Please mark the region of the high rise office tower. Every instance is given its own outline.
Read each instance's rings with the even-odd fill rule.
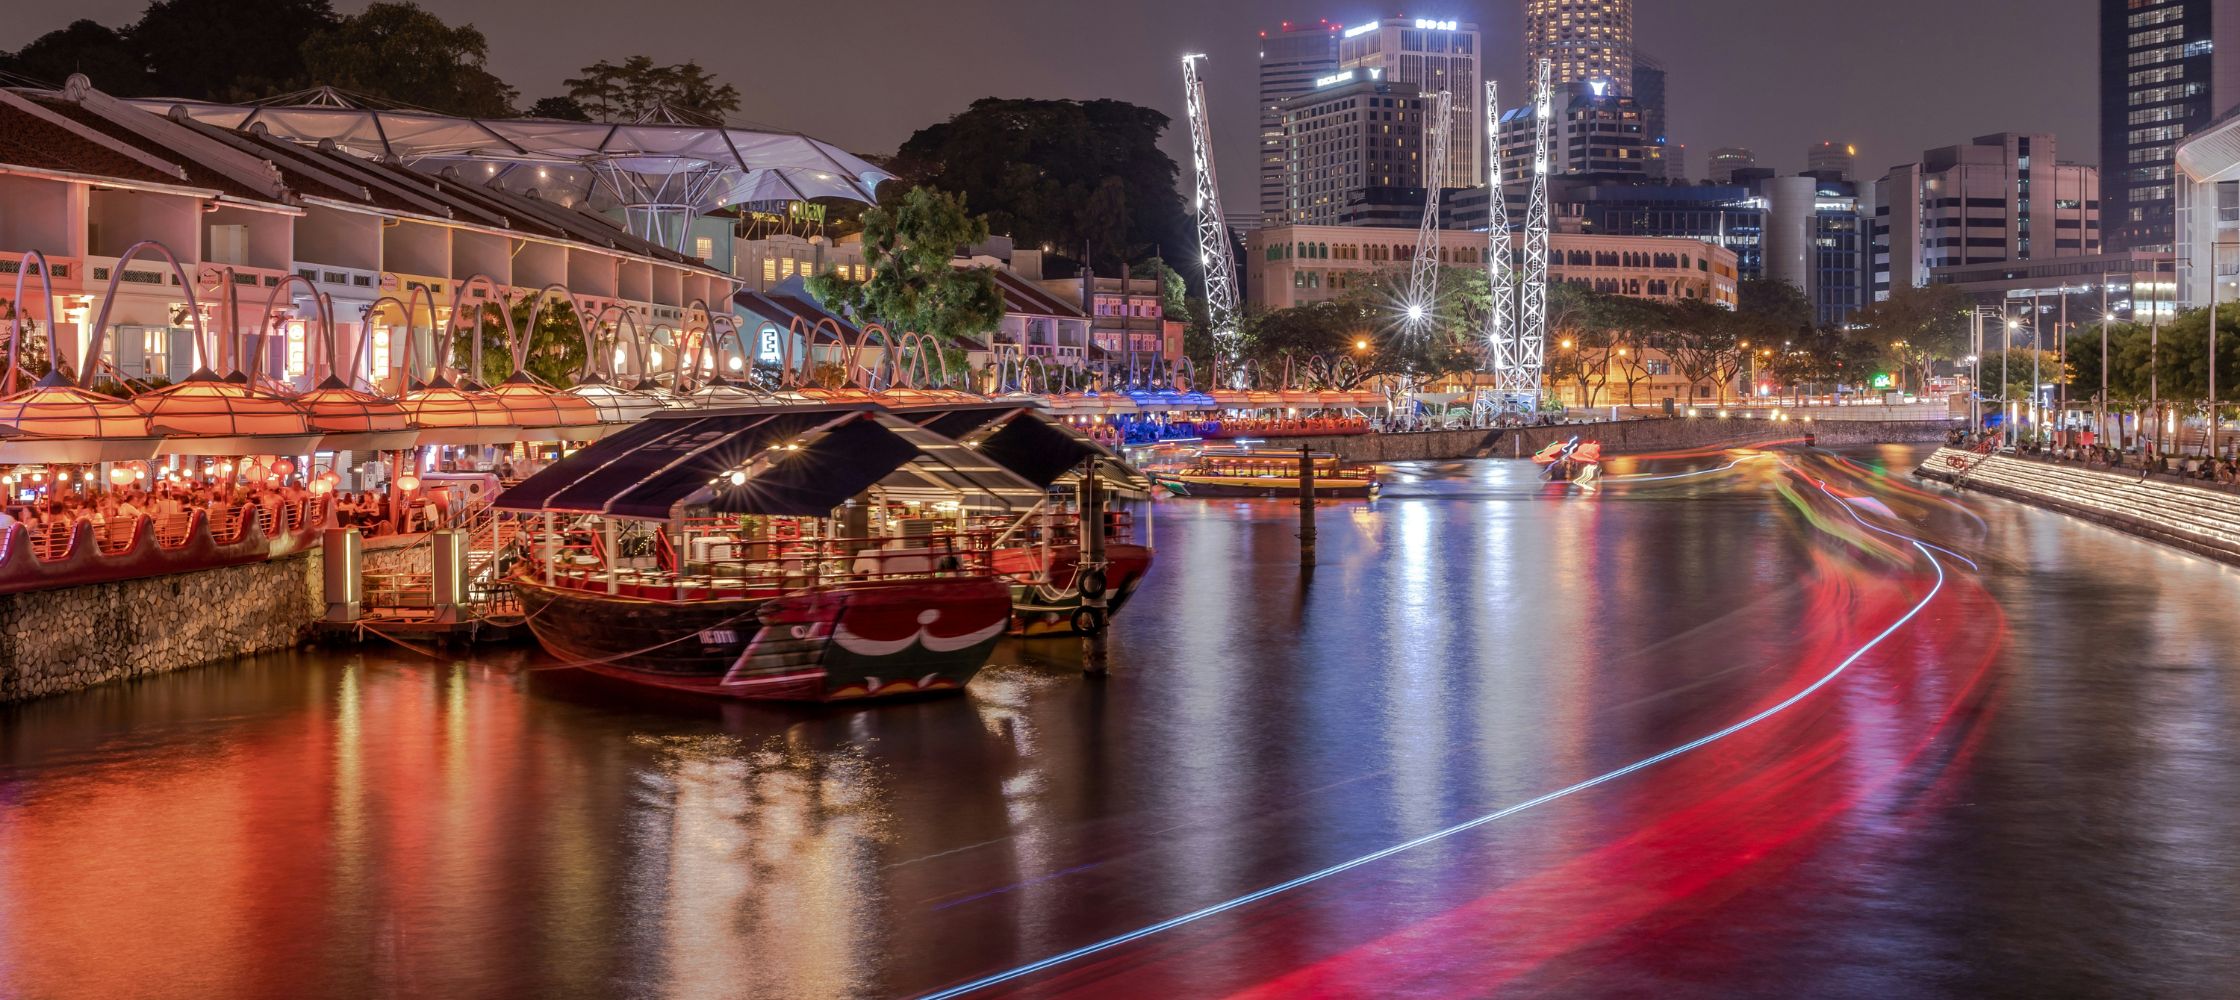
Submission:
[[[1389,18],[1345,28],[1340,34],[1339,72],[1356,71],[1366,78],[1375,70],[1384,83],[1417,86],[1428,101],[1441,90],[1450,92],[1447,170],[1450,186],[1483,185],[1484,137],[1480,33],[1475,23],[1425,18]]]
[[[1807,173],[1833,175],[1833,179],[1847,182],[1856,180],[1856,147],[1846,143],[1824,141],[1809,147],[1807,158]]]
[[[1708,155],[1707,175],[1715,184],[1732,184],[1736,171],[1756,166],[1757,162],[1754,152],[1747,148],[1737,147],[1727,147],[1712,150]]]
[[[2055,138],[2048,134],[2002,133],[1980,137],[1967,144],[1926,151],[1919,162],[1895,167],[1877,183],[1875,193],[1874,251],[1875,291],[1878,301],[1897,288],[1929,285],[1936,268],[2101,254],[2101,194],[2097,169],[2058,161]]]
[[[1671,160],[1673,151],[1666,120],[1666,72],[1661,62],[1645,54],[1636,53],[1631,78],[1631,93],[1641,112],[1643,154],[1646,160],[1646,177],[1659,181],[1681,178],[1683,171],[1675,170]]]
[[[1553,64],[1553,82],[1559,86],[1596,80],[1608,80],[1620,96],[1628,96],[1635,85],[1633,39],[1632,0],[1526,0],[1526,66],[1535,66],[1544,58]]]
[[[1288,170],[1282,104],[1287,99],[1313,91],[1317,81],[1334,73],[1337,67],[1337,44],[1341,26],[1323,21],[1310,24],[1284,22],[1275,33],[1261,31],[1259,42],[1259,210],[1261,223],[1274,224],[1284,219]]]
[[[2108,249],[2170,250],[2175,242],[2173,160],[2176,145],[2240,103],[2240,0],[2101,0],[2101,136],[2100,155]]]

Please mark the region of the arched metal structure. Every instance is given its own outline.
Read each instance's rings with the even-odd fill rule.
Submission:
[[[106,321],[116,301],[116,292],[125,274],[125,265],[137,258],[143,251],[153,251],[161,255],[172,271],[180,292],[186,298],[188,313],[194,323],[198,341],[203,338],[205,329],[200,308],[183,268],[171,250],[160,241],[143,240],[133,244],[117,257],[104,293],[101,309],[87,335],[81,371],[88,370],[101,358],[101,347],[105,338]],[[51,333],[54,324],[50,321],[50,365],[60,363],[52,354],[55,345]],[[42,278],[46,268],[42,257]],[[300,276],[292,274],[288,276],[300,280]]]
[[[45,308],[48,363],[51,370],[58,347],[55,334],[56,314],[50,274],[51,265],[43,253],[31,249],[19,255],[12,305],[13,317],[11,321],[5,379],[0,382],[0,396],[12,395],[17,389],[17,381],[21,371],[19,347],[26,322],[26,308],[23,296],[25,278],[31,271],[30,265],[36,261],[43,292],[41,301]]]

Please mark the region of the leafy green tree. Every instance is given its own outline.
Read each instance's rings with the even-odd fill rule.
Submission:
[[[957,267],[951,263],[958,249],[988,239],[987,222],[967,211],[965,198],[925,187],[911,189],[896,206],[881,206],[864,214],[863,248],[869,279],[858,282],[833,272],[810,277],[807,288],[822,303],[862,321],[879,320],[897,333],[916,332],[941,338],[945,342],[984,335],[995,328],[1004,314],[1004,303],[993,274],[985,268]]]
[[[739,109],[740,95],[736,87],[724,83],[694,61],[658,66],[649,56],[631,56],[618,64],[602,60],[581,70],[582,76],[562,81],[569,88],[568,97],[592,120],[614,122],[653,119],[662,111],[707,124],[720,123]]]
[[[148,73],[146,64],[125,33],[85,18],[34,39],[14,54],[0,53],[0,69],[52,85],[60,85],[72,74],[85,74],[97,89],[119,96],[141,96],[148,92]]]
[[[1861,336],[1882,348],[1900,371],[1902,384],[1916,388],[1925,387],[1935,361],[1963,358],[1971,345],[1969,315],[1974,303],[1966,293],[1951,285],[1932,285],[1919,288],[1905,287],[1894,288],[1888,298],[1856,313],[1853,321]]]
[[[943,190],[958,192],[986,212],[992,230],[1010,235],[1021,246],[1049,245],[1056,253],[1072,256],[1088,243],[1100,261],[1139,260],[1161,250],[1170,255],[1185,253],[1196,246],[1188,215],[1177,189],[1180,170],[1159,144],[1171,121],[1158,111],[1114,100],[1077,101],[985,98],[946,121],[919,130],[908,139],[888,165],[900,175]]]
[[[485,36],[470,23],[454,27],[413,3],[377,2],[312,35],[303,45],[304,64],[312,79],[322,84],[447,114],[477,117],[510,116],[518,93],[484,67],[489,48]]]
[[[149,92],[160,96],[225,101],[252,100],[311,85],[301,48],[305,40],[337,23],[328,0],[154,0],[126,36],[149,70]]]
[[[1673,312],[1673,331],[1665,346],[1675,369],[1694,385],[1715,385],[1720,405],[1726,404],[1733,379],[1745,362],[1743,343],[1733,313],[1699,299],[1689,299],[1678,303]]]
[[[537,99],[526,112],[527,117],[574,121],[591,121],[588,112],[572,98],[564,96],[555,96]]]
[[[549,298],[537,317],[536,328],[527,332],[526,371],[554,387],[568,388],[585,360],[585,349],[575,310],[567,299]],[[483,355],[479,381],[492,386],[511,376],[514,369],[506,315],[509,311],[513,330],[527,330],[534,301],[525,296],[507,309],[494,302],[484,302],[481,324]],[[466,369],[472,364],[473,328],[454,325],[451,347],[457,368]]]

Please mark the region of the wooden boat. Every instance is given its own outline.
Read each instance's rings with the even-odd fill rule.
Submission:
[[[1178,471],[1151,472],[1152,481],[1178,497],[1300,497],[1300,453],[1293,451],[1233,449],[1208,449]],[[1374,467],[1342,464],[1333,454],[1317,453],[1310,456],[1315,472],[1314,494],[1319,498],[1374,498],[1381,488]]]
[[[1042,490],[914,423],[867,403],[669,412],[653,416],[548,467],[501,495],[495,506],[525,520],[522,558],[512,579],[532,634],[548,653],[575,667],[656,687],[743,699],[832,702],[960,690],[984,663],[1011,620],[1011,590],[990,556],[996,535],[976,527],[973,518],[1021,520],[1043,500]]]
[[[1139,542],[1131,513],[1109,505],[1112,496],[1150,498],[1151,482],[1096,441],[1031,403],[1000,402],[913,407],[897,411],[1047,490],[1039,512],[999,541],[989,554],[996,572],[1010,583],[1012,599],[1011,633],[1032,636],[1092,634],[1105,628],[1148,573],[1155,556],[1147,536]],[[1092,539],[1083,529],[1092,517],[1100,529]]]

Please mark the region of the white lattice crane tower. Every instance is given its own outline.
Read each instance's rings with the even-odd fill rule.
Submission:
[[[1237,336],[1237,289],[1231,245],[1222,211],[1203,82],[1197,71],[1197,62],[1206,56],[1192,53],[1182,60],[1195,180],[1196,227],[1210,323],[1220,354],[1232,354]]]
[[[1533,111],[1534,155],[1524,242],[1524,265],[1520,293],[1521,307],[1516,341],[1518,349],[1513,365],[1496,375],[1503,394],[1516,403],[1538,409],[1545,358],[1551,223],[1549,203],[1550,155],[1553,129],[1551,61],[1539,61]]]
[[[1516,343],[1515,270],[1511,252],[1511,238],[1505,194],[1499,131],[1500,108],[1497,83],[1485,81],[1485,109],[1487,142],[1489,214],[1487,261],[1492,307],[1488,315],[1485,333],[1491,370],[1498,373],[1518,368],[1518,347]]]
[[[1452,131],[1450,122],[1451,92],[1443,90],[1437,93],[1425,121],[1425,167],[1426,203],[1421,219],[1404,310],[1403,332],[1410,337],[1424,337],[1434,328],[1437,310],[1441,225],[1440,214],[1442,189],[1445,185],[1448,138]]]

